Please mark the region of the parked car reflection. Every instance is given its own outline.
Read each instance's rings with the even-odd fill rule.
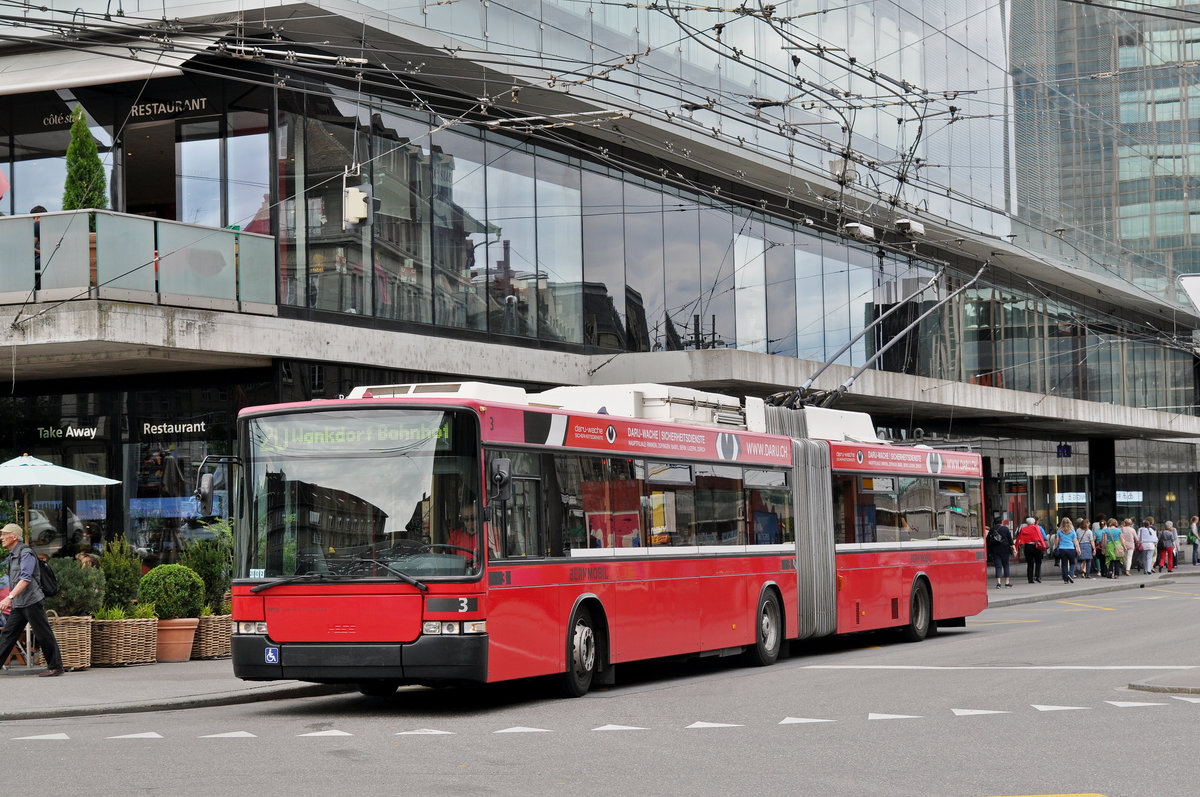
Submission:
[[[38,555],[53,556],[57,554],[64,548],[68,549],[65,553],[72,555],[84,538],[84,524],[76,514],[70,510],[66,510],[67,515],[65,533],[42,509],[30,509],[28,515],[28,534],[32,546]]]

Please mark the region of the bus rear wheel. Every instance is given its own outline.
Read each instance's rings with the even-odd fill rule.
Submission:
[[[923,640],[929,635],[932,624],[932,601],[928,585],[923,581],[918,581],[914,586],[910,598],[910,622],[902,629],[902,636],[905,641],[912,642],[918,642]]]
[[[781,649],[783,632],[782,615],[778,599],[774,592],[767,590],[760,599],[756,619],[756,642],[751,654],[751,662],[760,666],[769,666],[777,661]]]
[[[585,695],[589,690],[597,670],[597,639],[591,615],[587,608],[579,607],[574,613],[567,632],[567,667],[562,679],[563,692],[569,697],[579,697]]]

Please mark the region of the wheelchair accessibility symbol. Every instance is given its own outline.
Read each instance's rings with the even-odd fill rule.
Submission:
[[[265,649],[265,662],[269,664],[275,664],[279,663],[279,651],[277,647],[269,647]]]

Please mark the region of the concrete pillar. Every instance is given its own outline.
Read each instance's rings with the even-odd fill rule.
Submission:
[[[1089,480],[1091,487],[1092,521],[1099,513],[1111,518],[1117,514],[1116,495],[1116,477],[1115,440],[1111,438],[1090,438],[1089,442]]]

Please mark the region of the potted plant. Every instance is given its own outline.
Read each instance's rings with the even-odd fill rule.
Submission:
[[[91,628],[92,666],[118,666],[131,664],[154,663],[157,658],[157,619],[154,615],[154,607],[150,604],[140,604],[129,609],[121,607],[102,607],[93,617]]]
[[[231,524],[227,518],[206,526],[214,534],[213,538],[193,541],[181,552],[180,563],[195,570],[205,584],[204,608],[201,613],[191,655],[192,658],[217,658],[231,655],[232,613],[225,611],[225,595],[230,586],[232,569],[232,541]]]
[[[70,131],[70,140],[65,157],[67,170],[61,207],[65,210],[90,209],[107,209],[107,192],[104,166],[99,156],[97,144],[89,129],[81,106],[76,106],[72,113],[73,122]],[[96,260],[96,221],[94,213],[88,213],[90,240],[90,277],[92,286],[97,283]]]
[[[140,559],[123,535],[107,542],[100,558],[100,568],[105,578],[105,586],[103,603],[104,607],[127,609],[133,604],[137,597],[138,585],[141,575]]]
[[[123,535],[107,543],[100,559],[100,569],[106,577],[102,608],[94,613],[91,628],[92,666],[114,666],[152,662],[156,661],[157,620],[150,605],[134,608],[141,572],[140,560]]]
[[[49,563],[58,580],[59,593],[44,600],[51,627],[59,646],[64,668],[73,670],[91,667],[91,615],[101,608],[105,581],[102,571],[95,568],[85,568],[74,558],[52,558]]]
[[[199,575],[186,566],[178,564],[158,565],[143,576],[139,584],[139,603],[153,604],[155,613],[158,618],[157,633],[157,660],[161,662],[168,661],[186,661],[190,656],[195,633],[203,604],[204,585]]]

